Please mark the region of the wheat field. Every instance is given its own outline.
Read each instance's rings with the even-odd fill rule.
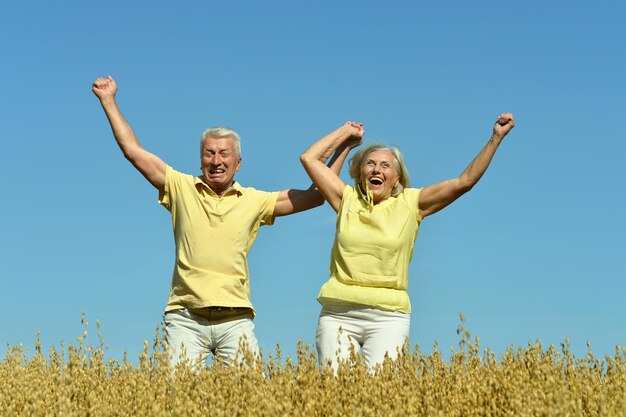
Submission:
[[[172,370],[167,363],[164,348],[158,328],[154,343],[144,342],[144,349],[135,365],[127,360],[104,359],[106,348],[102,340],[96,347],[86,344],[87,329],[75,344],[63,345],[44,354],[37,339],[33,353],[20,346],[10,347],[0,366],[0,417],[47,416],[316,416],[626,416],[626,347],[616,347],[614,356],[596,358],[590,350],[585,358],[577,358],[570,352],[567,340],[558,347],[531,343],[524,347],[510,346],[504,354],[498,355],[480,345],[477,337],[472,338],[462,323],[457,330],[460,342],[445,361],[436,344],[429,354],[422,353],[418,345],[411,349],[407,344],[396,360],[387,360],[374,370],[368,369],[356,353],[335,372],[318,367],[316,356],[309,346],[298,343],[296,358],[282,357],[280,347],[256,360],[245,352],[237,365],[227,368],[218,362],[196,372],[184,363]]]

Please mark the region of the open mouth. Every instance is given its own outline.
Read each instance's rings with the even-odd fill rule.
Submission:
[[[369,179],[369,183],[376,186],[381,185],[383,184],[383,180],[379,178],[373,177]]]

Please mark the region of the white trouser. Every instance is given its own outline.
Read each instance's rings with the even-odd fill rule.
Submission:
[[[408,338],[410,325],[410,314],[346,304],[323,306],[319,319],[316,338],[316,344],[320,365],[325,366],[330,360],[335,371],[338,366],[338,359],[345,360],[350,357],[350,345],[357,353],[361,349],[365,363],[372,368],[378,363],[382,363],[386,354],[393,359],[397,357],[397,350],[401,348]]]
[[[211,320],[193,313],[186,309],[167,312],[164,317],[165,333],[165,340],[170,354],[169,359],[172,366],[180,361],[184,345],[184,350],[193,367],[197,369],[204,364],[210,352],[222,359],[226,365],[231,364],[238,351],[241,338],[245,336],[248,347],[256,358],[259,351],[258,344],[254,331],[253,317],[251,313],[220,319]]]

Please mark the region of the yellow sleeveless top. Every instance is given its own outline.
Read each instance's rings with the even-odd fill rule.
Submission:
[[[351,303],[380,309],[410,313],[411,309],[409,297],[406,291],[408,284],[408,270],[421,218],[418,211],[420,189],[410,188],[404,189],[399,195],[390,198],[376,205],[372,204],[371,193],[365,195],[358,185],[354,187],[347,185],[344,191],[337,219],[335,239],[331,254],[330,279],[322,286],[317,300],[323,305],[342,303]]]

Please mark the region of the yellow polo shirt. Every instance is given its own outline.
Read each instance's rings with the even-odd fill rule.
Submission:
[[[404,189],[398,196],[390,198],[376,205],[371,203],[371,193],[363,194],[359,186],[354,187],[347,185],[344,190],[341,205],[338,213],[335,239],[331,254],[330,279],[323,286],[318,296],[318,301],[323,305],[342,303],[357,304],[387,310],[411,313],[410,301],[407,293],[409,264],[412,257],[414,244],[421,220],[418,209],[420,189],[410,188]]]
[[[211,306],[242,307],[253,308],[251,303],[247,255],[255,239],[260,226],[273,224],[273,214],[278,196],[277,192],[265,192],[250,188],[245,188],[236,183],[219,198],[201,178],[181,173],[167,166],[164,191],[159,195],[159,203],[171,212],[175,245],[176,257],[169,299],[164,312],[184,308],[201,308]]]

